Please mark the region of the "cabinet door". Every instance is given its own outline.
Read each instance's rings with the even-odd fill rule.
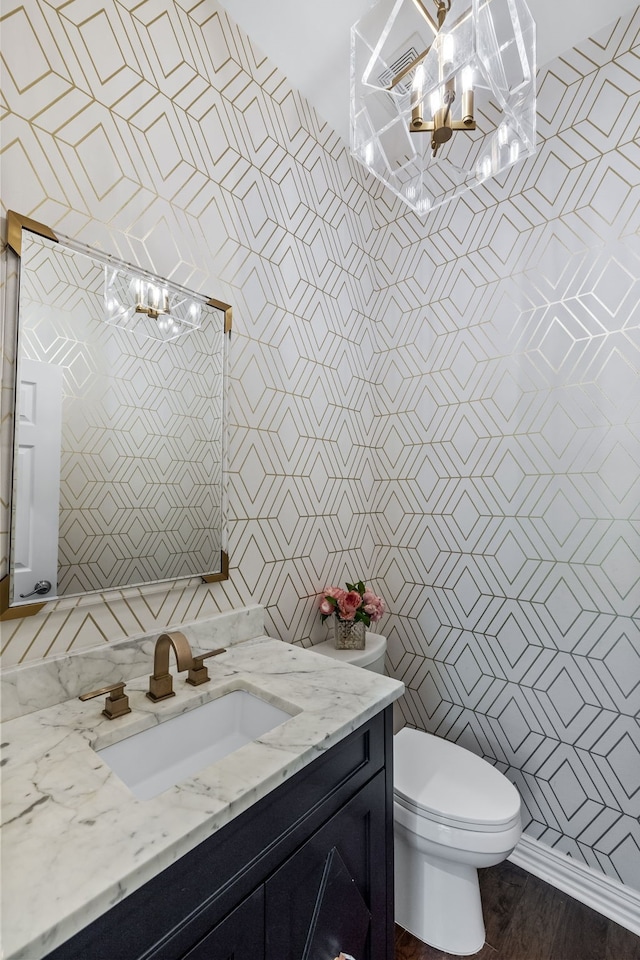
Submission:
[[[181,960],[262,960],[264,956],[264,887],[261,886],[235,909],[223,920],[214,927],[212,931],[185,955]]]
[[[267,882],[265,888],[266,960],[333,958],[341,951],[353,955],[356,960],[389,960],[386,894],[389,860],[386,847],[386,811],[384,774],[379,774],[308,840]]]

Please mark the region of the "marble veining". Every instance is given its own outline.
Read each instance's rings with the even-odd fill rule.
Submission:
[[[16,667],[0,675],[0,701],[2,705],[2,720],[8,720],[63,701],[87,691],[121,680],[127,681],[148,674],[152,663],[155,640],[160,633],[166,630],[179,629],[183,631],[196,651],[203,652],[216,646],[227,646],[264,634],[264,608],[259,604],[217,614],[204,620],[185,624],[168,625],[149,634],[116,642],[31,664]]]
[[[127,684],[132,713],[112,722],[101,716],[102,699],[84,702],[72,698],[2,724],[2,935],[4,960],[37,960],[132,892],[399,697],[403,684],[265,636],[233,643],[210,663],[211,683],[195,688],[185,684],[183,674],[175,678],[176,697],[154,705],[145,695],[150,659],[145,660],[145,674]],[[177,786],[150,800],[137,800],[94,750],[236,689],[247,689],[294,715],[289,720]],[[203,625],[191,641],[205,650],[216,643]]]

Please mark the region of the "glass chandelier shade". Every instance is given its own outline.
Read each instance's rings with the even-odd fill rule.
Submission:
[[[159,278],[135,274],[121,267],[106,263],[104,291],[105,321],[133,332],[143,337],[168,342],[201,327],[202,302],[179,287]]]
[[[536,97],[535,92],[535,23],[524,0],[394,0],[379,0],[353,27],[351,33],[351,153],[419,215],[425,214],[535,152]]]

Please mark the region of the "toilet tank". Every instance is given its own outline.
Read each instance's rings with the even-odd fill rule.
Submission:
[[[333,639],[315,645],[311,648],[312,652],[331,657],[344,663],[350,663],[380,674],[384,674],[384,664],[387,642],[385,637],[368,631],[365,638],[365,646],[364,650],[350,649],[336,649]]]

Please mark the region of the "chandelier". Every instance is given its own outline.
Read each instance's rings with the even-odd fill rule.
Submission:
[[[373,174],[421,216],[535,153],[535,23],[524,0],[395,0],[380,0],[351,29],[351,153]]]
[[[107,323],[129,330],[143,337],[168,342],[195,331],[202,325],[202,306],[209,301],[185,290],[177,285],[151,275],[136,272],[125,264],[116,264],[113,257],[104,267],[104,318]]]

